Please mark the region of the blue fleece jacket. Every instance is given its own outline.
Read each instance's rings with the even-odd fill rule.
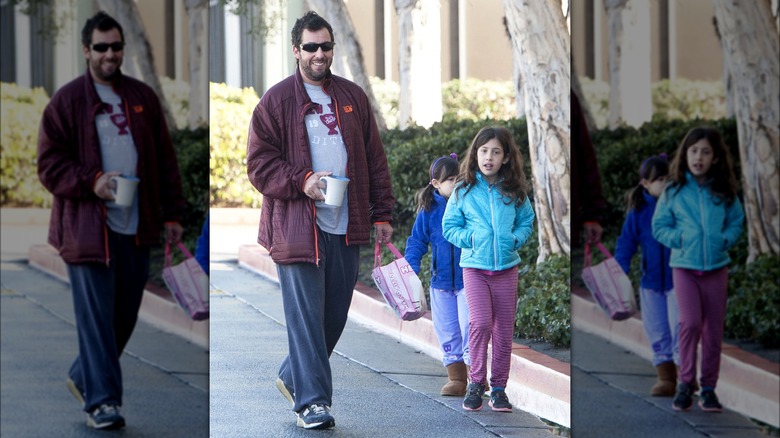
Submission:
[[[517,265],[521,262],[518,250],[527,240],[532,233],[535,214],[528,198],[519,206],[504,196],[496,185],[490,185],[481,173],[477,173],[477,181],[467,194],[463,184],[458,186],[450,197],[443,219],[443,234],[446,239],[463,250],[459,266],[466,268],[474,268],[493,271],[501,271]]]
[[[434,199],[430,210],[421,210],[416,217],[411,236],[407,240],[405,252],[405,258],[415,272],[419,274],[422,257],[427,253],[429,244],[431,248],[431,288],[447,290],[458,290],[463,288],[463,281],[462,270],[458,263],[461,256],[461,249],[453,245],[442,236],[442,218],[448,201],[436,191],[434,191]]]
[[[629,273],[631,261],[637,251],[637,245],[641,246],[641,287],[657,291],[666,291],[673,288],[672,270],[669,265],[670,257],[670,249],[660,244],[652,235],[652,218],[658,200],[643,189],[644,205],[637,209],[633,209],[628,212],[616,245],[615,258],[626,273]]]
[[[714,270],[731,263],[727,250],[737,241],[743,230],[744,215],[740,201],[737,197],[730,205],[714,196],[711,191],[708,183],[700,185],[690,172],[686,172],[686,183],[682,187],[671,185],[667,186],[659,199],[652,221],[653,236],[661,243],[671,248],[670,267],[706,271]]]

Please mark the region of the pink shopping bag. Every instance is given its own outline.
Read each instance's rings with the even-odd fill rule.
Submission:
[[[188,315],[192,320],[204,320],[209,318],[209,277],[203,270],[198,262],[180,241],[177,246],[187,258],[177,265],[172,265],[171,249],[170,244],[166,244],[165,253],[165,262],[162,274],[163,280],[179,305]]]
[[[378,241],[375,245],[375,261],[372,273],[373,280],[388,304],[399,318],[406,321],[418,320],[427,310],[427,303],[422,283],[409,264],[398,250],[390,243],[385,244],[397,258],[387,265],[381,266],[381,251]]]
[[[600,242],[595,245],[606,258],[600,263],[592,265],[590,244],[586,242],[584,267],[582,273],[582,277],[587,287],[600,308],[613,320],[624,320],[636,313],[637,307],[633,287],[630,280],[618,263],[607,249]]]

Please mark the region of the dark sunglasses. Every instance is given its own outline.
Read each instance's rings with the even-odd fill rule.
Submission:
[[[336,43],[334,42],[325,42],[323,43],[307,43],[300,46],[301,49],[307,52],[313,53],[317,52],[320,47],[325,52],[331,51]]]
[[[125,44],[124,42],[115,42],[113,43],[98,43],[92,45],[92,50],[102,53],[107,51],[110,47],[114,52],[122,51]]]

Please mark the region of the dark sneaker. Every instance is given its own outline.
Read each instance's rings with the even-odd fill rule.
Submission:
[[[83,407],[85,403],[83,391],[78,388],[75,383],[72,379],[68,378],[66,381],[66,385],[68,389],[73,396],[81,405]]]
[[[322,404],[312,404],[299,413],[297,413],[297,426],[307,429],[325,429],[335,427],[335,420],[329,411],[329,407]]]
[[[721,404],[719,402],[718,398],[713,390],[707,390],[701,392],[700,397],[698,404],[701,409],[706,412],[722,412],[723,409]]]
[[[680,383],[677,388],[677,392],[674,398],[672,406],[674,410],[679,411],[688,411],[691,407],[693,403],[692,395],[693,389],[691,385],[683,383]]]
[[[87,413],[87,425],[96,429],[117,429],[125,426],[125,420],[119,413],[118,407],[114,405],[103,404],[90,413]]]
[[[281,378],[276,378],[276,386],[280,393],[294,406],[294,394],[293,390],[286,385]]]
[[[463,402],[463,409],[469,411],[477,411],[481,409],[483,404],[482,397],[485,390],[485,386],[481,384],[475,383],[469,383],[467,387],[467,392]]]
[[[493,411],[502,412],[512,412],[512,406],[504,390],[500,389],[492,390],[491,394],[489,404]]]

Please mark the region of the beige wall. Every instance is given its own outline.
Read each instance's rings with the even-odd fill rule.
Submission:
[[[711,0],[668,0],[670,17],[668,25],[669,47],[669,73],[672,78],[683,78],[693,80],[720,80],[722,76],[722,52],[712,24],[713,11]],[[586,57],[589,53],[594,56],[597,64],[595,79],[608,81],[608,24],[602,0],[595,0],[598,16],[595,21],[599,28],[596,32],[598,48],[587,46],[586,37],[587,27],[594,24],[586,22],[585,0],[572,2],[572,45],[574,64],[577,74],[582,76],[586,75]],[[661,61],[662,53],[660,45],[664,28],[660,11],[660,1],[651,1],[651,56],[652,69],[651,80],[656,81],[661,80]]]
[[[511,43],[505,33],[502,21],[503,15],[503,4],[501,0],[462,0],[465,11],[461,12],[466,17],[465,42],[461,34],[461,44],[466,44],[466,77],[477,78],[485,80],[511,80],[513,72]],[[381,54],[376,51],[377,37],[376,13],[377,3],[373,0],[353,0],[346,3],[362,48],[366,70],[370,76],[377,76],[376,59]],[[452,32],[458,32],[458,28],[450,29],[450,2],[456,2],[460,0],[441,0],[442,81],[452,80],[450,65],[451,60],[450,39]],[[392,62],[384,67],[389,70],[388,77],[398,80],[398,27],[392,0],[384,0],[390,4],[391,40],[389,46],[392,53]]]
[[[156,71],[158,75],[181,80],[185,82],[189,81],[188,56],[188,34],[189,30],[186,11],[182,0],[137,0],[138,9],[153,53]],[[182,77],[175,78],[176,70],[175,65],[177,58],[175,50],[180,51],[179,61],[183,68],[179,69]],[[167,40],[167,33],[171,27],[168,23],[174,23],[174,36],[171,42]],[[175,18],[177,8],[180,12],[181,18],[180,26],[175,25]],[[170,56],[174,61],[174,67],[167,71],[167,60]],[[175,47],[175,32],[178,32],[181,43],[180,47]],[[173,2],[173,9],[165,7],[168,2]]]

